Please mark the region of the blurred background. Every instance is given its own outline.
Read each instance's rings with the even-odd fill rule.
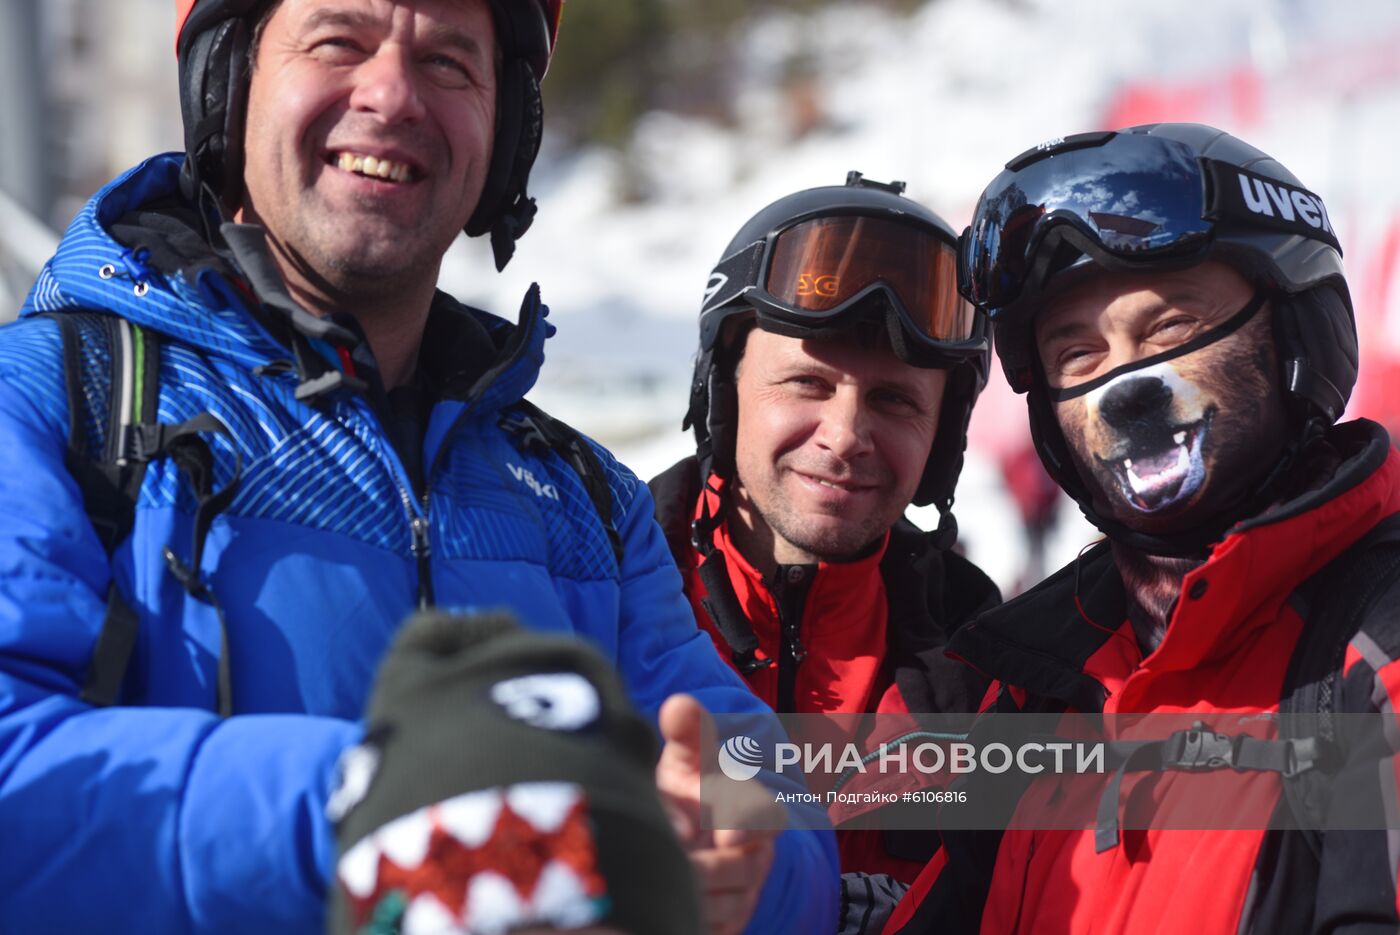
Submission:
[[[441,285],[461,298],[511,318],[529,282],[540,279],[558,331],[533,400],[605,443],[645,479],[691,451],[691,439],[680,431],[696,341],[695,318],[710,269],[741,222],[767,203],[795,189],[843,182],[847,170],[908,182],[908,191],[961,229],[982,186],[1013,156],[1042,140],[1075,132],[1164,120],[1204,121],[1235,133],[1280,159],[1325,200],[1342,243],[1362,336],[1362,379],[1349,410],[1400,428],[1400,183],[1400,5],[1391,0],[1216,0],[1212,2],[1087,0],[567,0],[557,59],[545,83],[547,139],[532,185],[541,213],[505,274],[495,274],[486,244],[461,238],[445,265]],[[154,152],[181,148],[171,0],[0,0],[0,319],[11,317],[67,222],[83,201],[115,174]],[[1096,534],[1048,484],[1028,444],[1024,407],[993,367],[993,380],[973,416],[970,449],[957,503],[963,549],[1011,594],[1069,560]]]

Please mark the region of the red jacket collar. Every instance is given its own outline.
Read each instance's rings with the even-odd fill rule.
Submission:
[[[840,621],[850,617],[830,602],[843,603],[848,596],[866,593],[880,578],[880,564],[889,543],[890,534],[887,530],[876,548],[860,558],[849,562],[819,562],[808,600],[824,601],[821,618],[826,621]],[[762,574],[736,546],[730,534],[729,522],[726,518],[714,528],[714,546],[725,554],[731,573],[731,578],[742,576],[745,588],[736,588],[745,604],[749,603],[747,596],[755,592],[766,593]],[[713,475],[696,503],[695,518],[699,519],[708,510],[712,517],[718,509],[723,481]]]
[[[1235,622],[1251,618],[1264,603],[1282,604],[1297,586],[1362,537],[1380,518],[1400,511],[1400,457],[1383,428],[1372,422],[1360,420],[1335,427],[1328,437],[1347,457],[1328,483],[1235,528],[1213,550],[1207,562],[1186,576],[1172,624],[1149,664],[1160,671],[1192,669],[1208,658],[1225,655],[1257,635],[1241,630]],[[1106,545],[1097,547],[1029,592],[958,630],[948,650],[989,676],[1087,711],[1100,707],[1106,690],[1085,671],[1137,656],[1135,645],[1125,654],[1104,645],[1115,637],[1125,616],[1122,584]],[[1090,626],[1075,605],[1076,594],[1085,613],[1101,627]]]

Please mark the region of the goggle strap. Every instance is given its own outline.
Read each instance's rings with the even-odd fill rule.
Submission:
[[[702,305],[702,312],[732,304],[746,291],[759,285],[765,242],[760,240],[720,261],[711,273]]]
[[[1249,226],[1260,226],[1317,240],[1327,244],[1341,254],[1341,246],[1332,227],[1327,210],[1321,198],[1305,188],[1285,184],[1280,181],[1225,162],[1204,157],[1200,159],[1208,185],[1204,218],[1213,221],[1234,221]]]
[[[1252,299],[1238,312],[1222,324],[1170,350],[1134,361],[1116,368],[1090,381],[1067,388],[1047,387],[1047,398],[1056,403],[1065,402],[1085,395],[1117,379],[1125,374],[1163,363],[1188,354],[1221,340],[1243,327],[1260,309],[1268,297],[1263,289],[1256,291]]]

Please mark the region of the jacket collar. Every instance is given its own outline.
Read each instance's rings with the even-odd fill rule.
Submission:
[[[1031,590],[986,613],[953,633],[947,651],[989,677],[1084,711],[1100,710],[1107,693],[1101,684],[1083,672],[1088,661],[1110,637],[1110,632],[1093,626],[1080,615],[1080,607],[1090,621],[1121,621],[1124,604],[1123,586],[1106,543],[1099,543]]]
[[[1188,614],[1177,610],[1161,646],[1148,660],[1153,669],[1190,669],[1206,658],[1230,652],[1249,636],[1234,625],[1267,602],[1283,603],[1292,591],[1362,536],[1381,518],[1400,509],[1400,459],[1383,428],[1372,422],[1361,420],[1333,428],[1327,439],[1344,454],[1344,461],[1327,481],[1249,521],[1237,524],[1213,550],[1207,562],[1187,575],[1181,590],[1200,594]],[[1106,542],[1100,543],[1038,586],[957,631],[948,650],[991,677],[1082,710],[1100,710],[1107,691],[1084,671],[1090,660],[1122,627],[1126,610],[1123,586]]]
[[[858,558],[850,561],[833,562],[819,561],[808,596],[824,594],[825,598],[817,597],[820,603],[844,603],[868,592],[877,575],[890,538],[888,531],[877,545]],[[766,591],[770,586],[762,573],[747,556],[742,553],[732,539],[729,517],[723,517],[714,530],[714,546],[725,553],[729,566],[740,573],[752,592],[762,584]],[[709,501],[710,515],[718,514],[724,483],[720,477],[713,477],[699,496]],[[852,623],[839,607],[833,607],[831,611],[822,613],[820,618],[835,625],[842,621]],[[693,516],[699,517],[703,504],[697,501]]]

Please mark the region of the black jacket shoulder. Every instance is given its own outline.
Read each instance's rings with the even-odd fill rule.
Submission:
[[[701,490],[698,459],[690,455],[647,482],[654,500],[654,514],[678,567],[685,568],[689,560],[688,553],[691,547],[691,527],[693,512]]]
[[[957,712],[976,711],[989,682],[985,676],[945,652],[951,636],[971,620],[1002,603],[1000,592],[988,576],[969,560],[953,552],[937,548],[935,534],[923,531],[902,518],[891,530],[891,538],[881,565],[889,602],[888,636],[894,680],[911,712]]]

